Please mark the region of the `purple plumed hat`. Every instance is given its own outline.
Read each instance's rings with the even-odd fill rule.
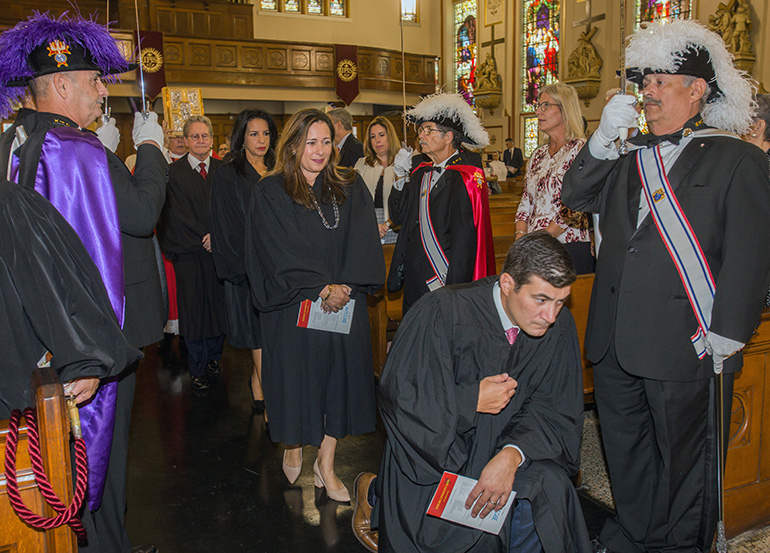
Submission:
[[[0,35],[0,114],[5,116],[11,113],[13,103],[23,97],[25,88],[31,79],[44,75],[63,71],[96,70],[109,77],[128,71],[131,67],[106,27],[92,20],[76,16],[68,19],[66,11],[56,19],[46,12],[35,14]]]

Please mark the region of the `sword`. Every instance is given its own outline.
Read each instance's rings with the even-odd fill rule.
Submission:
[[[141,47],[140,28],[138,9],[138,1],[134,0],[136,20],[136,28],[138,51],[138,61],[140,72],[140,85],[142,96],[142,109],[141,113],[144,120],[147,121],[149,117],[149,110],[147,105],[146,98],[144,75]]]
[[[626,84],[625,49],[625,30],[626,8],[626,0],[621,0],[620,5],[620,90],[620,94],[626,94]],[[618,148],[618,155],[627,155],[629,151],[627,141],[629,128],[618,128],[620,141]]]
[[[717,536],[716,545],[716,549],[718,553],[727,553],[727,546],[724,517],[724,455],[725,451],[724,447],[724,409],[722,359],[714,360],[714,370],[716,374],[716,389],[718,405],[717,422],[717,460],[718,508]]]
[[[108,123],[111,115],[111,108],[108,107],[108,97],[105,97],[104,102],[104,112],[101,117],[103,125]],[[109,30],[110,17],[109,10],[109,6],[110,2],[107,0],[106,19],[106,25],[108,32]]]
[[[403,127],[403,135],[404,139],[403,146],[407,148],[407,131],[406,108],[406,83],[405,74],[406,70],[405,61],[404,36],[404,29],[403,12],[400,15],[400,31],[401,49],[402,71],[402,103],[403,107],[402,111]],[[410,176],[408,172],[405,178],[405,183],[410,183]]]

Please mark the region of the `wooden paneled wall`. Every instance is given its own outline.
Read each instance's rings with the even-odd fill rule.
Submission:
[[[236,4],[225,1],[209,0],[146,0],[138,5],[141,30],[159,31],[169,35],[203,38],[218,38],[247,39],[253,38],[253,4]],[[125,29],[135,29],[136,13],[133,1],[120,0],[119,5],[119,27]]]

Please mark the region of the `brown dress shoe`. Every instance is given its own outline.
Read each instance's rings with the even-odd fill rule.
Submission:
[[[356,498],[355,510],[354,510],[351,521],[352,530],[358,541],[370,552],[378,552],[378,531],[371,530],[371,520],[372,506],[369,502],[368,497],[368,493],[372,482],[377,476],[372,473],[362,473],[357,476],[354,485],[354,491]]]

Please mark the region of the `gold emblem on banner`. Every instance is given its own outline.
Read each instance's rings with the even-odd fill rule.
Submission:
[[[144,73],[156,73],[163,67],[163,56],[159,51],[153,48],[143,48],[141,51],[141,57]]]
[[[356,63],[349,59],[343,59],[338,63],[337,68],[337,77],[344,82],[349,82],[353,81],[356,77],[358,72]]]

